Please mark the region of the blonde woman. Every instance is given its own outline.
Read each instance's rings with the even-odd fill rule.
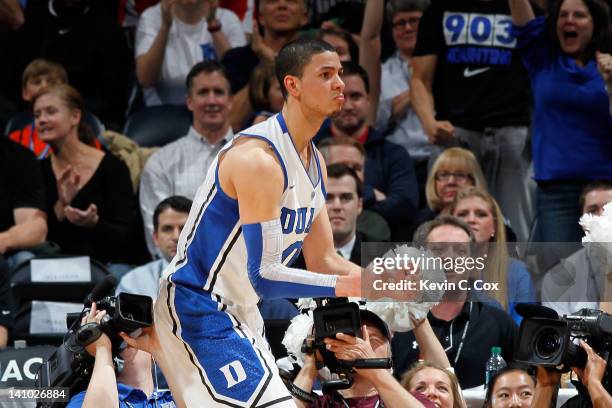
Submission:
[[[436,159],[429,173],[426,185],[426,194],[427,202],[430,208],[436,215],[441,214],[449,214],[449,209],[458,191],[462,188],[468,186],[476,186],[485,189],[487,188],[485,179],[480,166],[475,156],[471,151],[462,148],[454,147],[446,150]]]
[[[425,361],[417,363],[402,376],[401,385],[411,393],[418,392],[423,394],[439,408],[465,408],[466,406],[462,396],[458,380],[454,373],[436,364]]]
[[[523,263],[510,257],[508,253],[504,217],[496,200],[484,189],[472,186],[459,190],[450,208],[450,214],[464,220],[470,227],[475,236],[476,246],[476,252],[473,256],[486,256],[485,281],[499,283],[498,289],[489,292],[490,296],[496,299],[511,316],[516,323],[520,325],[521,317],[515,310],[516,303],[535,301],[535,293],[532,283],[530,274]]]

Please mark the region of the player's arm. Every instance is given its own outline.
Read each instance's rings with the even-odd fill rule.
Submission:
[[[243,236],[246,244],[248,257],[247,266],[250,281],[258,294],[264,298],[305,297],[359,296],[359,281],[352,277],[322,274],[284,266],[282,262],[282,233],[279,203],[283,193],[285,182],[284,176],[277,158],[265,142],[247,139],[226,153],[219,166],[219,181],[224,192],[239,201],[239,212]]]
[[[327,211],[324,205],[311,226],[310,232],[304,241],[302,249],[307,268],[310,270],[315,270],[324,273],[342,275],[361,275],[361,268],[357,265],[347,260],[338,254],[334,247],[332,230]],[[324,183],[327,184],[327,171],[321,154],[318,151],[321,168]]]

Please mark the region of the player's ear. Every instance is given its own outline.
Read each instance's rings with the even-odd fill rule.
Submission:
[[[292,75],[286,75],[284,79],[284,84],[286,89],[288,93],[289,94],[295,97],[299,95],[301,92],[301,86],[300,82],[298,78]]]

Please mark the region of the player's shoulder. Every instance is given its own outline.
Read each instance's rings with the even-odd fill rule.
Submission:
[[[241,131],[237,134],[240,136],[247,136],[258,138],[262,138],[270,141],[277,136],[283,133],[280,125],[277,119],[277,115],[273,115],[267,119]]]

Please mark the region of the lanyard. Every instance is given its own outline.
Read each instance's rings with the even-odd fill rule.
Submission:
[[[453,364],[453,366],[456,366],[461,353],[469,326],[470,322],[471,315],[473,307],[473,302],[469,302],[470,307],[469,308],[469,314],[468,319],[464,327],[459,345],[457,351]],[[449,330],[450,342],[450,346],[443,351],[447,352],[453,349],[453,331],[452,331],[455,319],[451,320],[451,324]]]

